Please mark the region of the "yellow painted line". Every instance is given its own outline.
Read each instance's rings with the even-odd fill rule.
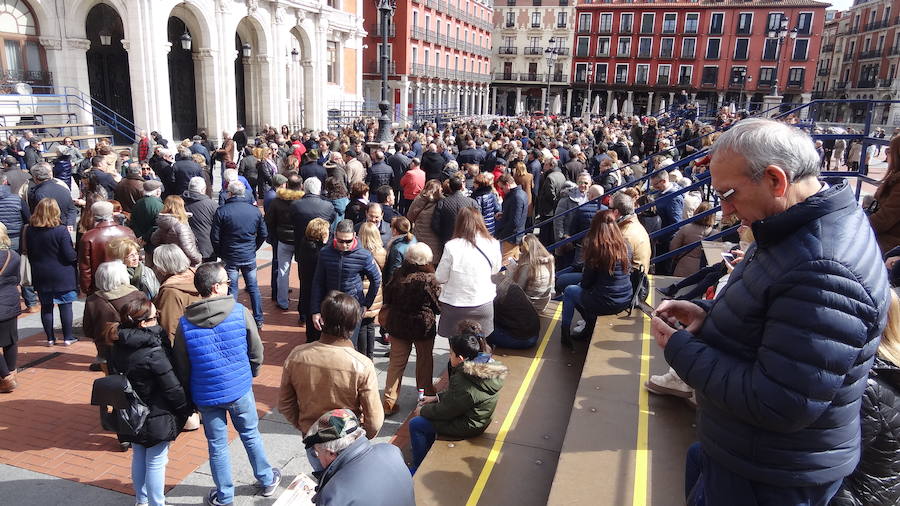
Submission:
[[[638,407],[639,405],[633,489],[633,506],[647,506],[648,470],[649,451],[648,446],[649,418],[649,396],[644,384],[649,378],[650,364],[650,345],[653,340],[650,334],[650,319],[642,315],[642,342],[640,360],[640,370],[638,390]],[[653,280],[651,277],[649,293],[653,294]]]
[[[562,312],[562,302],[560,302],[547,328],[535,355],[519,389],[503,422],[483,468],[467,501],[465,506],[474,506],[478,503],[498,458],[508,432],[519,410],[535,374],[542,357]]]

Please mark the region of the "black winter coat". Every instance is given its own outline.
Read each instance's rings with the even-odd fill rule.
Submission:
[[[375,191],[382,186],[387,185],[394,188],[395,176],[394,170],[385,163],[379,162],[374,164],[368,169],[366,181],[370,189],[370,194],[374,195]]]
[[[695,390],[699,406],[698,437],[710,459],[737,474],[775,486],[799,487],[839,480],[852,473],[859,461],[860,403],[886,318],[889,289],[884,265],[872,231],[846,181],[822,191],[782,212],[751,224],[756,242],[730,275],[727,284],[714,301],[693,301],[708,313],[696,336],[685,330],[676,331],[665,346],[665,358],[679,376]]]
[[[433,231],[437,234],[439,239],[444,243],[452,239],[453,232],[457,215],[462,208],[469,207],[480,209],[476,201],[464,195],[461,190],[438,201],[433,214],[431,226]]]
[[[194,177],[202,177],[202,167],[191,159],[183,159],[175,162],[173,166],[173,183],[171,187],[166,187],[171,190],[166,194],[180,195],[188,190],[190,179]]]
[[[19,293],[18,288],[20,281],[20,256],[14,251],[10,250],[0,251],[0,281],[0,321],[5,321],[17,317],[20,313]],[[6,264],[5,268],[2,267]]]
[[[421,167],[426,175],[426,180],[437,179],[442,179],[442,171],[446,163],[445,159],[438,153],[429,151],[423,154]]]
[[[310,221],[316,218],[321,218],[330,224],[334,222],[336,216],[336,212],[332,203],[318,195],[311,194],[307,194],[302,197],[290,203],[290,211],[289,213],[293,228],[294,245],[305,239],[306,229]]]
[[[833,506],[888,506],[900,503],[900,368],[877,356],[868,380],[861,407],[862,454],[861,461],[853,474],[845,478],[841,489],[830,503]]]
[[[186,191],[181,195],[185,203],[185,208],[189,214],[188,223],[196,239],[197,247],[204,259],[207,259],[214,256],[214,249],[210,237],[211,229],[218,205],[216,201],[208,197],[204,194],[190,191]]]
[[[131,441],[149,447],[164,441],[172,441],[176,438],[192,410],[181,384],[175,374],[169,358],[161,344],[165,332],[159,325],[144,329],[134,328],[120,329],[118,333],[119,338],[112,347],[110,361],[112,370],[126,375],[134,390],[141,399],[151,409],[140,436],[130,438],[119,436],[125,441]]]

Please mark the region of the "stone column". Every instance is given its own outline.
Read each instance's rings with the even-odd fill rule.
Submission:
[[[407,119],[409,112],[409,104],[410,82],[407,75],[401,75],[400,84],[400,99],[399,103],[400,109],[400,115],[397,119],[400,123],[402,127],[406,127],[409,123]]]
[[[135,40],[122,40],[123,46],[128,53],[130,86],[131,88],[134,123],[138,129],[157,130],[166,138],[172,139],[172,130],[171,103],[169,85],[168,56],[172,44],[165,40],[165,33],[157,31]]]
[[[48,70],[53,73],[53,81],[56,86],[71,86],[87,95],[90,89],[86,58],[86,52],[90,47],[90,39],[70,38],[62,40],[48,37],[41,37],[40,41],[46,52],[48,63]],[[79,123],[93,124],[93,114],[89,107],[75,110]]]
[[[717,110],[725,105],[725,92],[718,92],[717,95]]]
[[[492,88],[491,89],[492,96],[491,103],[491,109],[488,113],[497,115],[498,88],[494,87]]]
[[[655,92],[653,91],[649,91],[648,93],[647,114],[650,115],[654,115],[656,111],[653,105]]]
[[[671,107],[674,102],[675,98],[675,93],[673,92],[669,92],[669,100],[667,106],[670,107]]]
[[[549,115],[549,110],[544,110],[545,109],[549,109],[549,107],[546,107],[548,103],[548,98],[547,91],[546,87],[541,86],[541,100],[540,109],[545,111],[544,112],[545,115]]]
[[[516,90],[515,105],[515,109],[512,114],[513,116],[517,115],[521,112],[523,112],[521,109],[521,87],[517,85]]]
[[[606,113],[607,118],[612,112],[612,105],[614,98],[612,90],[607,90]],[[592,109],[592,105],[590,102],[587,107],[590,112]],[[590,100],[590,97],[587,99]]]
[[[801,94],[801,104],[807,104],[811,101],[812,97],[811,93],[807,92]],[[800,110],[800,120],[806,120],[808,116],[809,112],[809,107],[806,107]],[[886,118],[882,118],[882,123],[886,123]]]
[[[566,116],[571,116],[572,102],[572,89],[568,87],[566,94],[566,108],[565,110]]]
[[[217,137],[224,127],[224,123],[220,125],[217,113],[217,104],[222,100],[223,88],[219,85],[219,75],[215,71],[216,58],[218,51],[208,48],[200,48],[191,54],[194,62],[196,101],[198,128],[206,128],[210,136]]]
[[[627,109],[627,114],[631,115],[635,114],[634,113],[633,91],[627,91],[628,95],[626,101],[624,106],[623,104],[623,109]]]

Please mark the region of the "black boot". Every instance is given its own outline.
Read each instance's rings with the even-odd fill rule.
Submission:
[[[564,347],[570,350],[574,349],[573,343],[571,337],[571,330],[569,325],[562,325],[561,332],[561,342]]]

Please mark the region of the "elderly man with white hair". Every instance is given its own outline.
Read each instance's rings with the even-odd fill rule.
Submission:
[[[336,220],[337,216],[334,206],[330,201],[321,197],[321,181],[314,177],[305,180],[303,183],[304,195],[300,198],[292,201],[290,205],[290,219],[293,226],[294,244],[300,244],[304,241],[307,226],[314,218],[321,218],[331,224]]]
[[[262,328],[263,322],[262,301],[257,279],[256,251],[261,247],[268,235],[268,230],[259,209],[249,202],[246,197],[247,190],[241,181],[232,181],[227,186],[228,197],[223,205],[216,210],[210,234],[211,242],[215,252],[224,262],[230,285],[230,293],[237,301],[239,292],[238,287],[238,278],[242,275],[251,300],[252,312],[258,328]]]
[[[860,461],[860,404],[886,319],[890,290],[879,247],[851,187],[844,181],[832,186],[819,180],[819,158],[809,134],[788,125],[767,119],[744,119],[720,136],[711,148],[711,186],[726,215],[736,215],[744,226],[751,226],[756,240],[736,266],[715,301],[664,301],[651,322],[652,333],[670,366],[696,393],[699,413],[698,440],[687,452],[686,492],[708,504],[827,504]]]
[[[94,274],[100,265],[108,260],[106,248],[108,243],[117,238],[124,237],[135,239],[135,235],[132,230],[115,222],[113,218],[113,204],[105,201],[97,201],[90,207],[94,220],[94,226],[82,236],[79,246],[79,279],[81,291],[87,294],[93,293],[96,289]]]
[[[188,223],[196,239],[198,249],[204,262],[212,261],[216,258],[210,238],[210,233],[215,212],[218,206],[216,202],[207,196],[206,191],[207,187],[204,177],[193,177],[189,182],[188,189],[181,196],[185,204],[185,209],[188,213]]]

